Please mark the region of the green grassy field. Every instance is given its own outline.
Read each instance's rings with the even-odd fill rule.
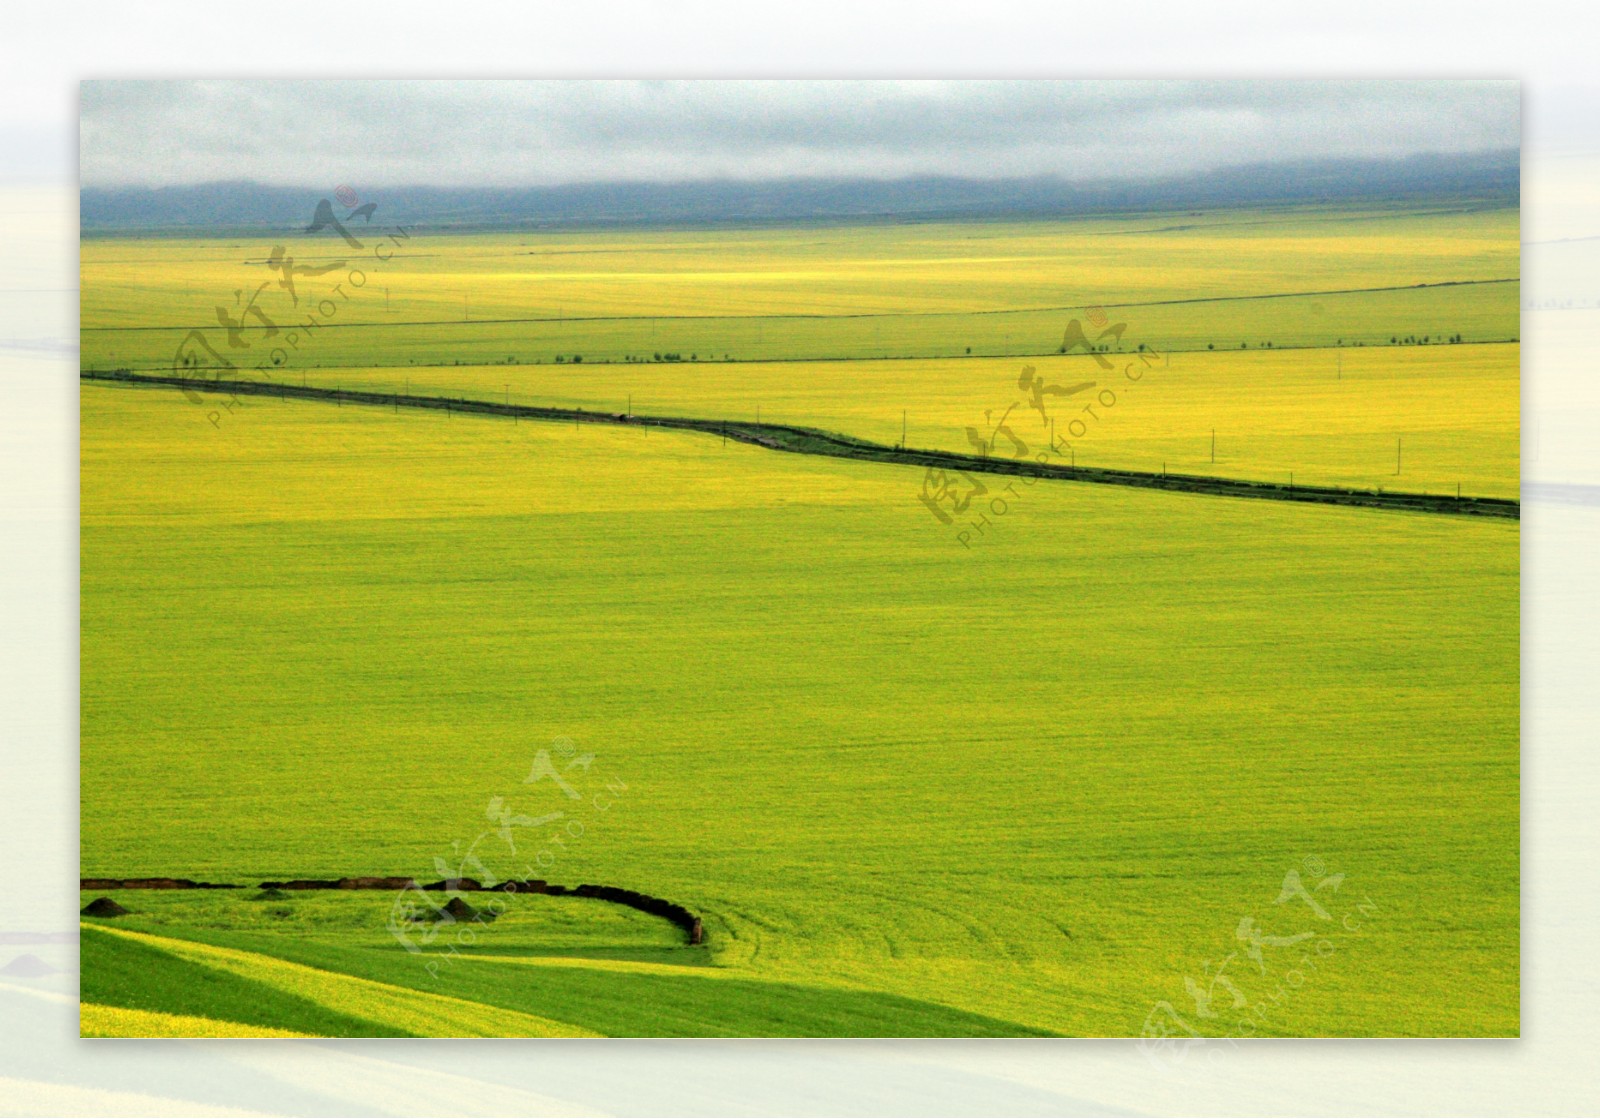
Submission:
[[[918,470],[782,455],[704,437],[261,401],[212,428],[179,392],[92,385],[82,391],[82,872],[88,876],[178,875],[243,882],[279,877],[434,873],[469,849],[501,875],[619,884],[682,902],[706,919],[707,948],[684,949],[670,926],[593,903],[534,897],[444,960],[437,941],[413,955],[384,931],[385,899],[119,896],[135,914],[84,934],[85,1032],[363,1033],[1135,1035],[1162,1000],[1218,1037],[1258,1012],[1266,1035],[1514,1035],[1518,1028],[1518,526],[1506,523],[1042,483],[1017,490],[969,550],[918,501]],[[1482,382],[1479,399],[1391,383],[1400,398],[1459,431],[1515,421],[1514,372],[1493,360],[1511,346],[1386,350],[1388,381]],[[1402,263],[1377,246],[1353,281],[1514,267],[1445,227]],[[1233,952],[1227,971],[1249,1005],[1201,1019],[1183,984]],[[580,801],[528,776],[536,755],[564,735],[594,761],[570,774]],[[85,320],[147,313],[153,294],[111,292],[85,249]],[[971,271],[952,264],[942,298],[965,307],[1018,294],[970,292]],[[561,821],[496,835],[506,810]],[[1295,868],[1321,909],[1279,894]],[[621,287],[596,283],[598,305],[616,304]],[[766,303],[804,298],[774,282]]]
[[[303,383],[354,390],[434,395],[619,412],[790,423],[839,431],[885,444],[974,453],[971,427],[1002,456],[1015,455],[1015,444],[994,429],[1003,422],[1023,445],[1062,463],[1283,482],[1291,475],[1301,484],[1375,488],[1516,498],[1520,486],[1517,346],[1499,344],[1300,352],[1184,353],[1146,362],[1124,360],[1107,373],[1086,357],[1033,358],[1028,363],[1049,385],[1070,387],[1094,381],[1095,387],[1066,398],[1045,397],[1043,416],[1017,387],[1020,360],[992,358],[981,366],[966,359],[705,365],[691,374],[671,364],[613,367],[544,366],[514,370],[479,366],[308,371]]]
[[[195,238],[91,238],[82,242],[83,325],[90,333],[99,328],[215,324],[213,310],[266,261],[273,243],[287,243],[299,268],[353,259],[371,271],[372,298],[350,303],[342,320],[378,324],[488,322],[522,317],[585,321],[594,347],[631,318],[902,315],[920,319],[941,315],[1020,314],[1031,309],[1130,304],[1504,280],[1519,276],[1519,211],[1459,205],[1382,209],[1294,207],[1044,221],[967,223],[913,222],[718,230],[536,231],[468,235],[415,231],[392,249],[392,260],[374,264],[369,250],[389,232],[380,203],[375,226],[356,229],[364,248],[350,250],[330,232],[320,239],[251,233]],[[929,322],[917,333],[896,325],[899,344],[950,345],[960,333]],[[336,273],[298,280],[311,292],[341,277]],[[775,357],[794,356],[793,340],[774,336]],[[1304,312],[1313,319],[1329,309],[1309,300]],[[1378,335],[1372,322],[1356,322],[1351,329]],[[261,269],[257,280],[276,280],[278,274]]]
[[[969,426],[987,438],[1010,407],[1017,436],[1037,448],[1055,439],[1058,455],[1084,464],[1283,481],[1509,496],[1518,491],[1518,212],[1457,206],[1407,210],[1285,208],[1028,223],[821,226],[771,230],[392,235],[361,232],[382,262],[333,240],[297,242],[296,266],[337,270],[295,279],[296,305],[265,264],[271,239],[88,239],[82,247],[82,360],[86,368],[167,371],[190,329],[205,329],[210,349],[199,356],[278,380],[613,410],[802,423],[917,447],[970,450]],[[1081,395],[1042,397],[1037,413],[1017,382],[1030,363],[1050,385],[1097,384]],[[1108,356],[1057,353],[1074,318]],[[1124,332],[1106,337],[1085,317],[1098,305]],[[1161,359],[1134,384],[1129,366],[1141,349]],[[230,347],[218,311],[245,328]]]

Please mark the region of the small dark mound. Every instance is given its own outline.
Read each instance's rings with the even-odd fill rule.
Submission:
[[[290,895],[286,892],[277,888],[267,888],[252,896],[250,900],[261,901],[278,901],[287,899]]]
[[[59,970],[33,954],[24,954],[16,957],[0,969],[0,975],[6,975],[29,978],[53,974]]]
[[[484,921],[493,920],[493,914],[483,912],[471,906],[459,897],[454,897],[442,907],[444,912],[459,921],[476,919]]]
[[[82,915],[92,917],[116,917],[128,914],[130,911],[113,900],[107,897],[101,897],[92,901],[80,911]]]

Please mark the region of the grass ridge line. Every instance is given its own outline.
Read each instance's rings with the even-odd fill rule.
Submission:
[[[533,420],[654,427],[700,432],[778,451],[978,473],[1042,478],[1188,493],[1520,520],[1520,502],[1512,499],[1449,496],[1407,492],[1259,482],[1210,476],[1144,472],[1111,468],[1066,466],[1032,460],[1003,459],[952,452],[893,447],[823,430],[789,425],[646,415],[499,403],[490,401],[349,390],[256,381],[213,380],[112,371],[80,371],[80,380],[177,388],[188,394],[226,394],[439,410]]]

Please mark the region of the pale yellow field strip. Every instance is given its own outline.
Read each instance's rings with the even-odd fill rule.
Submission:
[[[80,1005],[80,1036],[87,1038],[306,1038],[314,1035],[192,1015],[184,1015],[85,1003]]]
[[[319,969],[254,953],[150,934],[99,926],[105,932],[149,944],[178,957],[260,982],[311,1000],[334,1011],[383,1022],[426,1037],[595,1037],[600,1035],[566,1023],[444,995],[439,995]]]

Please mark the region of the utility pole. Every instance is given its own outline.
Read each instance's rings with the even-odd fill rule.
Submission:
[[[628,407],[627,414],[630,419],[632,414],[631,405],[631,392],[628,396]]]
[[[1401,475],[1402,457],[1402,437],[1397,436],[1397,455],[1396,476]]]
[[[1211,438],[1211,455],[1210,460],[1212,464],[1215,464],[1215,450],[1216,444],[1215,429],[1212,429]]]
[[[903,409],[902,420],[902,432],[901,449],[904,450],[907,444],[907,411]]]

